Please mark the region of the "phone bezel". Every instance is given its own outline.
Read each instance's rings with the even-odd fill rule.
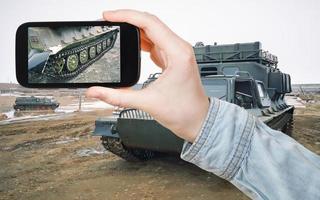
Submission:
[[[16,34],[16,76],[18,83],[25,87],[34,88],[85,88],[93,86],[116,87],[126,87],[131,86],[137,83],[140,76],[140,40],[139,29],[131,24],[120,22],[96,21],[56,21],[54,22],[28,22],[23,24],[18,27]],[[62,26],[120,26],[120,82],[116,83],[104,83],[100,82],[80,83],[28,83],[28,27],[60,27]]]

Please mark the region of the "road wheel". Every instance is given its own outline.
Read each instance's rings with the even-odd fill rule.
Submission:
[[[128,148],[124,146],[119,138],[115,138],[102,136],[101,138],[102,144],[105,148],[105,149],[122,158],[128,161],[132,162],[145,161],[151,159],[155,157],[155,152],[147,150],[139,149]]]

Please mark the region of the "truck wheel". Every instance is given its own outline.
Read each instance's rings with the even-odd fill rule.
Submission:
[[[102,144],[106,150],[107,150],[120,157],[125,160],[132,162],[145,161],[151,159],[155,157],[155,152],[147,150],[140,149],[128,148],[122,144],[121,140],[118,138],[114,138],[102,136],[101,138]]]

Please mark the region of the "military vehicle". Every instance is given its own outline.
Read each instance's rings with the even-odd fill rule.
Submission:
[[[28,33],[28,68],[30,76],[33,77],[36,75],[43,75],[50,79],[59,80],[63,80],[70,79],[76,76],[85,69],[99,59],[114,46],[120,28],[104,26],[89,26],[87,27],[63,27],[54,29],[45,27],[37,27],[29,28]]]
[[[38,110],[43,111],[47,111],[54,110],[60,105],[55,100],[44,97],[43,98],[31,96],[29,97],[17,97],[15,101],[14,107],[15,111],[19,112],[22,111],[36,111]]]
[[[231,44],[223,45],[205,45],[199,41],[194,47],[195,56],[197,61],[202,83],[208,96],[212,96],[228,102],[236,104],[244,108],[268,125],[272,128],[289,133],[290,131],[294,107],[286,104],[284,100],[285,93],[291,93],[291,80],[289,75],[281,72],[278,67],[278,61],[277,57],[263,50],[260,42]],[[155,156],[158,152],[167,153],[179,154],[182,148],[183,140],[177,137],[169,130],[159,124],[147,113],[143,111],[129,108],[124,108],[119,112],[110,117],[98,118],[95,123],[95,128],[94,135],[101,136],[102,143],[107,150],[129,161],[146,160]],[[150,76],[143,86],[146,87],[160,75],[156,74]]]

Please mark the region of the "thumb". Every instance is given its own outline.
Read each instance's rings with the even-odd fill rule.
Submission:
[[[89,88],[86,92],[86,96],[90,98],[96,98],[114,106],[135,108],[138,109],[141,107],[142,103],[142,98],[141,91],[136,91],[129,88],[114,89],[110,88],[100,87],[96,86]]]

